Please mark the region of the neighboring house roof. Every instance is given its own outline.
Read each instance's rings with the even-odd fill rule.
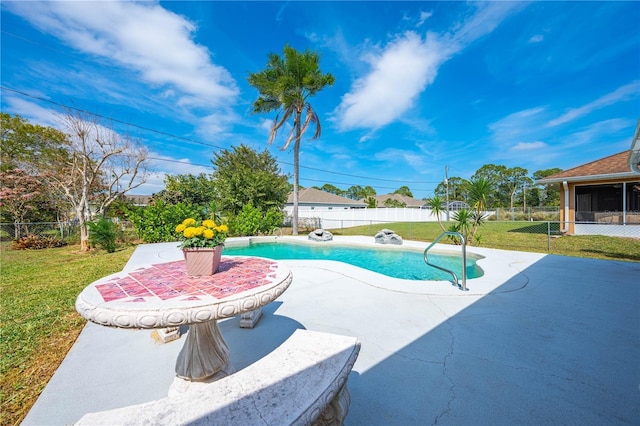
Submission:
[[[623,178],[639,175],[630,169],[628,159],[630,151],[628,150],[623,152],[616,154],[578,166],[536,181],[537,183],[541,184],[556,183],[566,181],[586,181],[609,180],[613,178]]]
[[[538,182],[548,181],[575,180],[575,178],[591,177],[604,176],[609,176],[615,174],[626,173],[630,172],[627,160],[630,151],[624,151],[586,164],[563,171],[539,180]]]
[[[132,201],[134,205],[139,206],[147,206],[152,198],[152,196],[150,195],[124,195],[125,198]]]
[[[302,189],[299,191],[298,200],[299,204],[330,205],[340,205],[358,207],[366,207],[366,204],[360,201],[351,199],[333,194],[314,188],[308,188]],[[290,193],[287,201],[287,205],[293,205],[293,193]]]
[[[378,207],[385,207],[384,202],[388,199],[393,199],[405,204],[407,208],[408,207],[419,208],[425,205],[426,203],[425,201],[406,196],[399,194],[386,194],[382,195],[378,195],[372,196],[376,199]]]
[[[640,177],[640,144],[640,120],[638,120],[634,136],[631,143],[631,149],[626,151],[584,164],[547,177],[542,179],[536,180],[536,183],[541,184],[560,183],[564,181],[568,182],[591,181],[607,180],[634,177]]]

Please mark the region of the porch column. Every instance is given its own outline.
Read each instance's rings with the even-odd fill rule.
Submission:
[[[626,204],[627,206],[626,197],[627,193],[626,188],[626,182],[622,182],[622,202],[623,218],[623,225],[626,225],[626,221],[627,211]]]

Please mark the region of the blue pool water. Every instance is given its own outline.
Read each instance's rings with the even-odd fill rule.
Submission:
[[[332,260],[343,262],[392,277],[411,280],[443,280],[448,281],[452,279],[451,275],[425,264],[422,252],[407,250],[371,249],[349,246],[300,244],[279,242],[273,243],[252,243],[248,246],[238,247],[225,247],[222,255],[240,255],[264,257],[276,260],[291,259]],[[445,255],[434,252],[429,252],[429,258],[430,262],[454,271],[461,279],[461,256]],[[468,255],[466,269],[468,279],[479,277],[483,275],[482,269],[476,265],[476,259]]]

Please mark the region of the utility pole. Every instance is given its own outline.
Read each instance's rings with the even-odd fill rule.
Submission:
[[[449,188],[448,175],[448,171],[449,165],[445,166],[445,176],[446,196],[446,219],[447,223],[450,220],[449,215]]]

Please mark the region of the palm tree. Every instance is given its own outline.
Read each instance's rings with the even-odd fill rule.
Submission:
[[[260,95],[254,103],[254,113],[265,113],[278,110],[270,132],[269,143],[274,141],[278,131],[287,123],[289,119],[293,119],[293,126],[281,150],[286,150],[293,140],[294,162],[293,205],[293,235],[298,235],[298,203],[299,181],[299,154],[301,137],[311,125],[315,125],[315,132],[311,139],[317,139],[321,134],[321,128],[318,116],[308,101],[309,97],[313,96],[325,87],[333,85],[335,79],[330,73],[324,74],[319,69],[320,54],[307,51],[300,53],[288,45],[284,45],[284,57],[274,53],[270,53],[266,68],[258,73],[251,73],[248,79],[249,84],[258,89]]]
[[[471,204],[471,210],[467,209],[461,209],[453,214],[454,223],[449,227],[449,231],[454,231],[462,234],[467,244],[471,245],[475,242],[480,242],[480,236],[476,234],[479,226],[483,224],[487,207],[489,197],[493,193],[492,182],[488,179],[480,177],[474,178],[468,182],[466,186],[469,196],[468,200]],[[460,243],[458,237],[450,237],[456,244]]]
[[[473,219],[473,225],[469,240],[473,240],[476,234],[478,227],[482,224],[484,220],[489,198],[493,192],[493,183],[488,179],[480,177],[470,180],[468,187],[469,199],[474,210],[472,217]]]
[[[466,244],[471,245],[473,242],[473,226],[475,222],[474,219],[474,212],[467,209],[462,209],[453,213],[452,217],[455,222],[449,227],[449,231],[458,232],[464,237]],[[449,238],[456,244],[461,244],[460,239],[456,236],[450,236]]]
[[[445,200],[438,195],[434,195],[434,197],[427,199],[427,207],[431,209],[431,214],[436,216],[439,224],[442,230],[447,231],[441,221],[441,214],[446,211],[447,206],[445,206]]]

